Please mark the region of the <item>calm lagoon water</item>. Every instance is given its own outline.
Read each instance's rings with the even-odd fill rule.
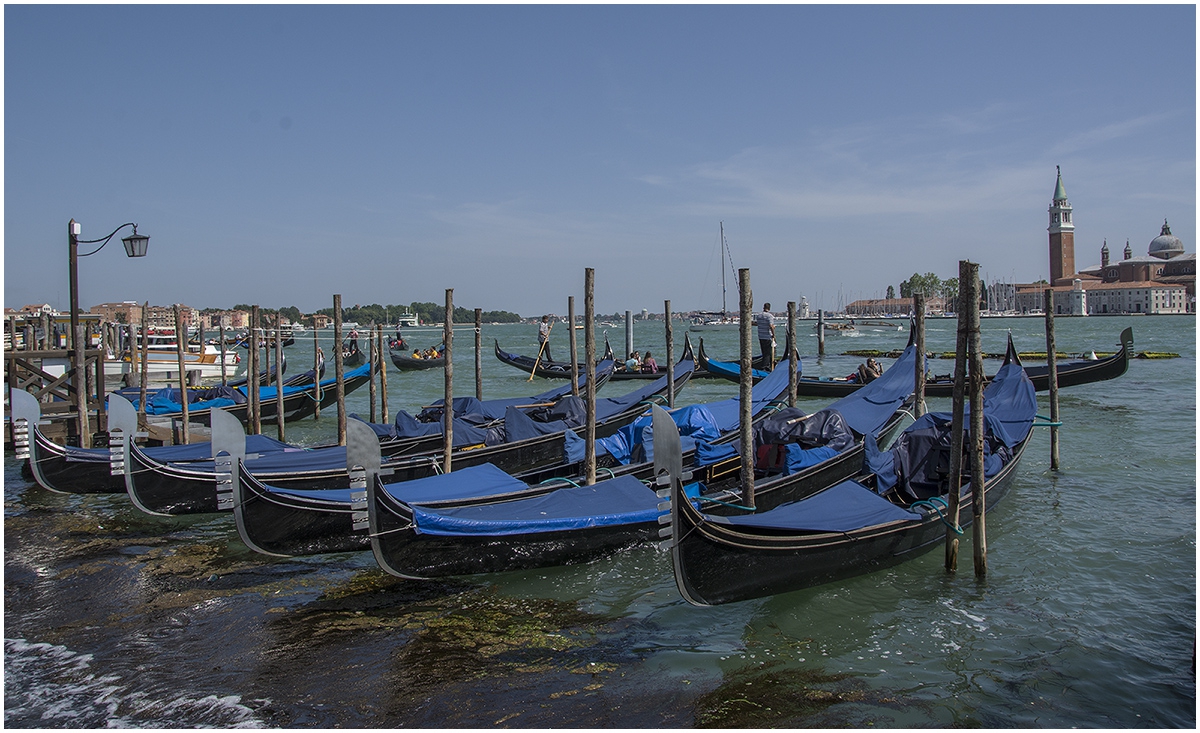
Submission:
[[[5,457],[5,724],[11,727],[378,727],[750,727],[769,726],[1196,727],[1196,337],[1193,317],[1058,318],[1057,347],[1066,352],[1113,351],[1122,328],[1133,326],[1136,350],[1178,352],[1178,360],[1135,360],[1121,379],[1062,391],[1061,471],[1048,469],[1048,436],[1043,428],[1019,467],[1010,497],[988,516],[989,574],[982,582],[972,575],[968,538],[958,575],[944,573],[939,550],[891,570],[795,593],[713,608],[692,608],[676,593],[668,555],[656,546],[639,547],[593,564],[420,583],[392,580],[364,553],[281,560],[255,555],[242,546],[228,514],[166,519],[140,515],[123,496],[55,496],[24,480],[10,451]],[[483,328],[485,397],[533,395],[553,385],[500,364],[490,353],[494,338],[508,351],[536,352],[536,326],[512,325]],[[818,361],[811,321],[798,326],[805,374],[845,375],[863,359],[839,355],[848,349],[901,349],[908,331],[866,326],[855,336],[829,334],[826,357]],[[442,374],[389,371],[389,408],[411,411],[442,395]],[[1046,350],[1041,318],[984,320],[984,351],[1001,353],[1010,328],[1020,351]],[[456,331],[455,393],[474,393],[473,329]],[[335,435],[336,415],[329,410],[319,420],[287,425],[290,442],[325,443]],[[734,383],[699,379],[684,389],[682,404],[736,395]],[[662,324],[637,322],[634,347],[666,360]],[[954,321],[934,319],[927,325],[930,351],[953,349]],[[702,334],[711,357],[735,357],[736,332]],[[287,351],[292,371],[312,358],[310,333]],[[439,334],[411,328],[405,334],[414,345],[433,345]],[[349,397],[349,410],[368,415],[366,388]],[[617,352],[625,346],[623,326],[607,329]],[[566,333],[554,333],[556,356],[568,353]],[[932,362],[935,373],[950,372],[952,361]],[[601,395],[621,394],[626,387],[611,382]]]

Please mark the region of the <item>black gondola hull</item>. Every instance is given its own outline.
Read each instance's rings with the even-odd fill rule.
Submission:
[[[715,605],[790,592],[868,573],[904,562],[945,542],[946,526],[935,513],[920,520],[895,522],[852,532],[799,535],[768,530],[750,531],[705,521],[697,510],[685,502],[677,508],[678,525],[671,530],[677,538],[672,554],[678,587],[689,601],[701,605]],[[988,510],[998,503],[1010,488],[1016,466],[1029,440],[1028,436],[1010,462],[986,484],[985,495]],[[962,497],[961,526],[969,526],[972,519],[969,509],[971,498],[969,488]]]

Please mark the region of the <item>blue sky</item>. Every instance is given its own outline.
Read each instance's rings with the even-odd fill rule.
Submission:
[[[462,307],[565,314],[569,295],[582,313],[584,267],[595,267],[598,311],[720,308],[719,227],[722,221],[734,265],[750,268],[755,302],[800,300],[829,310],[861,297],[879,297],[915,272],[955,277],[960,258],[977,261],[985,278],[1029,282],[1048,276],[1047,214],[1059,164],[1075,214],[1077,267],[1097,264],[1102,240],[1142,255],[1166,218],[1189,252],[1196,249],[1196,23],[1194,6],[175,6],[5,6],[5,305],[67,304],[66,226],[75,217],[91,240],[130,220],[151,237],[149,257],[127,260],[118,242],[80,262],[81,305],[126,300],[220,308],[242,303],[316,311],[341,293],[344,304],[442,302],[448,286]],[[736,279],[730,274],[728,301],[736,308]]]

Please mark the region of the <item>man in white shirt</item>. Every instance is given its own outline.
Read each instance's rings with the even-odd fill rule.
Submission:
[[[770,309],[770,303],[764,303],[763,311],[756,316],[757,331],[762,355],[765,362],[765,368],[769,370],[774,367],[774,319]]]

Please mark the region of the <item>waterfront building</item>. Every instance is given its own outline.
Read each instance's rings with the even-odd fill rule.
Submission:
[[[128,324],[139,324],[142,316],[142,305],[134,301],[125,301],[118,303],[105,303],[94,306],[90,309],[90,313],[98,314],[104,322],[114,322]]]
[[[1170,233],[1169,222],[1164,221],[1159,235],[1151,240],[1146,256],[1135,257],[1127,239],[1121,261],[1112,262],[1106,239],[1102,244],[1099,264],[1076,271],[1073,211],[1067,198],[1059,168],[1049,215],[1050,286],[1053,291],[1053,305],[1056,315],[1087,315],[1119,313],[1171,314],[1196,312],[1195,289],[1196,259],[1194,253],[1186,254],[1182,241]],[[1021,314],[1043,310],[1046,283],[1015,285],[1014,309]]]
[[[906,317],[913,313],[913,298],[885,298],[883,299],[864,299],[855,301],[847,305],[844,312],[847,316],[860,317],[868,316],[889,317]],[[942,315],[945,310],[944,298],[929,295],[926,299],[926,313],[932,315]]]

